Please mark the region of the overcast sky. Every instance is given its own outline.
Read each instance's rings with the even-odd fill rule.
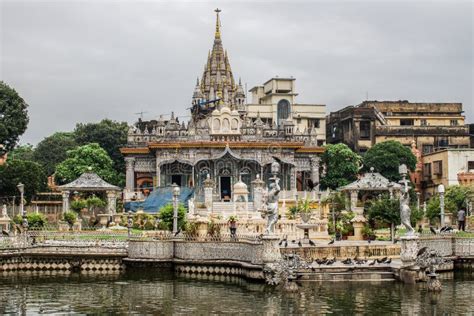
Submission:
[[[368,97],[372,100],[404,100],[426,102],[462,102],[469,121],[474,122],[473,87],[473,7],[472,1],[332,1],[326,2],[284,1],[225,1],[213,2],[141,1],[35,1],[1,0],[0,78],[16,89],[29,105],[30,124],[21,141],[34,144],[56,131],[71,131],[77,122],[92,122],[107,118],[132,123],[139,117],[135,113],[145,110],[144,119],[151,119],[174,111],[180,116],[186,116],[197,76],[201,76],[214,35],[215,15],[213,11],[217,6],[221,9],[223,46],[228,50],[234,77],[241,77],[248,89],[276,75],[295,77],[299,103],[327,104],[328,111],[359,103]]]

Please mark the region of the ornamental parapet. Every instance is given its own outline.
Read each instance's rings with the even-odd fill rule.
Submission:
[[[441,136],[469,136],[469,128],[466,126],[388,126],[376,126],[375,132],[377,136],[429,136],[434,135]]]

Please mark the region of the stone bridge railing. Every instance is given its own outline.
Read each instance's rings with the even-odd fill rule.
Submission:
[[[262,265],[267,262],[271,261],[275,258],[275,254],[279,255],[276,243],[279,239],[272,239],[268,240],[255,236],[240,236],[222,235],[217,237],[201,236],[182,236],[174,238],[153,239],[147,238],[137,238],[129,240],[128,253],[128,259],[133,260],[138,260],[170,262],[205,263],[216,263],[231,262],[252,265]]]
[[[446,235],[442,236],[438,235],[434,236],[424,236],[419,239],[419,248],[426,247],[438,251],[442,256],[449,257],[470,258],[474,258],[474,238],[462,237],[457,237],[454,235]]]

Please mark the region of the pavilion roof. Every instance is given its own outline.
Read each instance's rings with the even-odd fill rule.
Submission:
[[[90,171],[84,173],[77,179],[69,183],[64,185],[58,186],[58,189],[62,191],[72,190],[79,191],[120,191],[120,188],[105,181],[96,174]]]
[[[397,183],[390,181],[379,173],[373,172],[373,168],[371,168],[371,171],[362,175],[359,179],[345,186],[339,188],[338,190],[341,191],[363,190],[368,191],[389,191],[390,189],[397,190],[401,190],[401,185]]]

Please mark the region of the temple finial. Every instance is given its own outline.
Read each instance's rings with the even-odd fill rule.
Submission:
[[[222,11],[218,8],[217,7],[214,11],[216,12],[216,24],[215,39],[220,39],[220,22],[219,13]]]

